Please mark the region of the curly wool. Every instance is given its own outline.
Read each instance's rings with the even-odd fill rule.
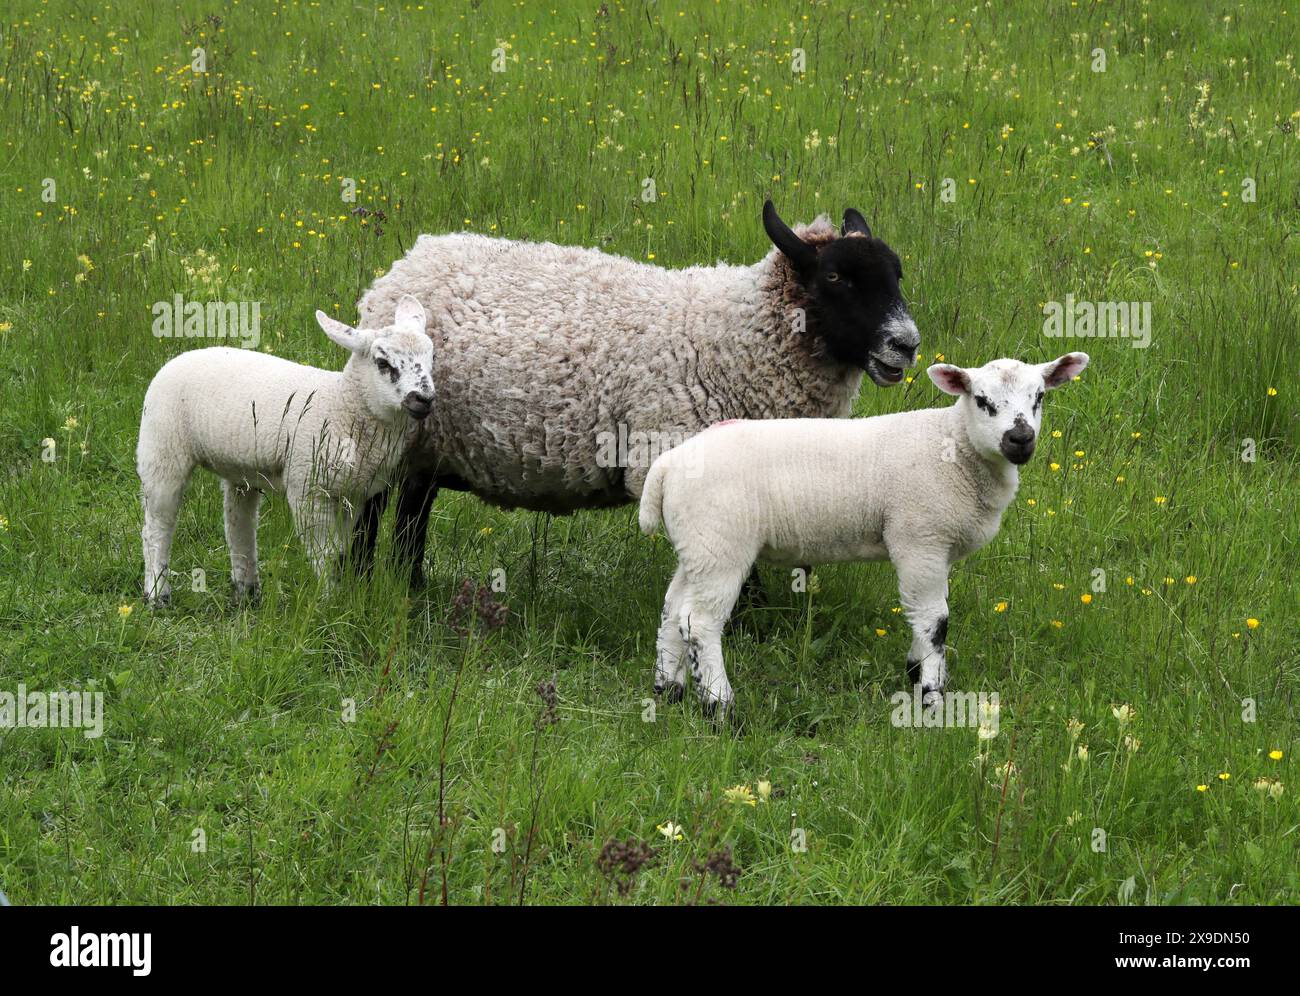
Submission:
[[[412,294],[424,304],[437,351],[435,381],[439,405],[424,427],[413,463],[433,468],[440,482],[464,487],[499,505],[557,512],[618,504],[639,497],[650,460],[612,466],[602,455],[602,439],[650,432],[670,446],[720,420],[848,416],[864,373],[825,356],[816,338],[794,325],[794,312],[808,301],[788,261],[776,249],[751,266],[720,264],[671,270],[586,248],[496,239],[473,234],[421,235],[414,247],[369,289],[358,304],[362,328],[387,324],[401,295]],[[810,244],[830,242],[837,233],[823,216],[800,231]]]

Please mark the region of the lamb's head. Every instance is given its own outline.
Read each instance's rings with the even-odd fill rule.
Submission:
[[[809,301],[809,330],[821,339],[827,353],[838,362],[864,369],[878,386],[898,384],[915,359],[920,337],[899,286],[903,276],[900,258],[885,242],[873,236],[862,214],[851,208],[845,211],[840,237],[817,241],[805,240],[781,220],[770,200],[764,204],[763,223],[769,238],[790,264]]]
[[[1067,383],[1088,365],[1089,355],[1073,351],[1045,364],[1028,364],[1012,359],[994,360],[981,367],[968,369],[945,363],[934,364],[926,370],[933,382],[946,393],[958,396],[957,409],[963,418],[971,445],[986,459],[1003,459],[1018,465],[1026,463],[1033,454],[1039,434],[1045,392]]]
[[[346,370],[356,381],[358,390],[371,414],[383,421],[395,421],[405,415],[420,421],[431,412],[434,401],[434,390],[432,378],[434,351],[432,339],[426,334],[426,317],[423,307],[415,297],[405,294],[397,304],[393,324],[385,328],[358,330],[317,311],[317,321],[328,337],[352,353]]]

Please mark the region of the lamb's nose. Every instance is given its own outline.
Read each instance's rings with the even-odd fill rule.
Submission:
[[[1022,464],[1028,461],[1034,452],[1035,444],[1035,434],[1032,428],[1022,421],[1018,421],[1012,428],[1005,432],[1002,438],[1000,448],[1004,456],[1013,463]]]
[[[403,407],[415,418],[422,419],[430,413],[434,399],[432,395],[411,390],[405,397],[403,401]]]

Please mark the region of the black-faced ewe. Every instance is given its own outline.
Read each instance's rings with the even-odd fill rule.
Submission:
[[[181,500],[194,467],[203,467],[222,477],[226,534],[236,597],[257,594],[256,532],[259,504],[264,489],[284,492],[317,573],[323,577],[349,535],[355,508],[388,484],[418,426],[434,408],[435,391],[432,379],[434,346],[425,329],[425,312],[417,299],[408,296],[397,302],[392,324],[379,330],[356,330],[318,311],[315,316],[328,338],[352,352],[342,372],[322,370],[253,351],[221,347],[184,352],[164,365],[146,391],[136,459],[143,493],[144,590],[148,602],[165,605],[171,598],[167,564]]]
[[[861,214],[848,209],[839,234],[824,217],[795,233],[767,202],[762,221],[776,249],[751,266],[721,264],[672,270],[588,249],[457,234],[420,237],[410,252],[368,290],[359,304],[362,327],[387,323],[401,295],[413,294],[424,303],[440,356],[435,376],[439,403],[412,451],[411,474],[402,490],[397,517],[398,545],[419,584],[429,506],[439,487],[470,491],[496,505],[562,513],[636,500],[653,457],[717,421],[731,418],[840,417],[848,415],[865,373],[880,386],[896,384],[914,361],[920,338],[898,286],[903,274],[898,256],[871,233]],[[357,545],[362,562],[371,554],[383,500],[378,497],[369,504]]]
[[[952,406],[853,420],[739,421],[712,427],[658,458],[651,468],[640,503],[640,526],[648,535],[662,526],[680,560],[667,592],[657,642],[655,690],[680,699],[689,669],[705,707],[730,709],[734,694],[724,667],[720,638],[742,583],[756,559],[786,565],[891,559],[897,573],[901,603],[914,635],[906,664],[911,685],[919,685],[926,707],[939,701],[946,682],[947,587],[950,565],[992,540],[1019,484],[1019,467],[1033,455],[1046,391],[1067,383],[1088,364],[1088,355],[1075,352],[1036,366],[1002,358],[973,370],[937,363],[926,371],[940,389],[959,398]]]

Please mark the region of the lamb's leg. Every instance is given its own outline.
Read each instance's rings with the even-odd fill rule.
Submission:
[[[731,712],[734,699],[733,691],[725,670],[721,646],[721,635],[751,564],[746,562],[740,569],[728,574],[689,573],[678,621],[695,685],[696,694],[707,711],[725,717]]]
[[[255,603],[259,599],[260,589],[257,556],[257,528],[259,509],[262,493],[245,482],[238,483],[224,478],[222,483],[224,499],[225,532],[231,558],[232,576],[232,596],[236,602],[248,599]]]
[[[423,563],[427,539],[428,519],[437,490],[436,479],[430,471],[411,471],[401,485],[396,513],[396,545],[398,566],[409,567],[411,586],[416,589],[424,586]]]
[[[170,552],[180,506],[192,469],[192,465],[154,466],[141,470],[143,514],[142,541],[144,565],[144,595],[146,602],[155,606],[167,606],[171,599],[171,587],[168,575]]]
[[[902,606],[914,634],[907,659],[908,679],[914,689],[919,685],[923,703],[926,707],[941,703],[948,675],[946,661],[945,645],[948,623],[948,559],[946,554],[907,552],[895,560]]]
[[[351,530],[352,523],[347,504],[321,495],[304,496],[294,499],[291,492],[290,502],[295,522],[316,574],[326,590],[332,585],[331,569],[335,564]]]
[[[684,572],[679,567],[672,580],[667,591],[657,638],[654,690],[656,695],[667,692],[667,701],[677,703],[683,696],[686,680],[686,667],[684,659],[686,646],[679,627],[679,621],[685,585]]]
[[[350,564],[358,575],[368,576],[373,569],[379,526],[391,494],[391,488],[385,488],[365,501],[353,531],[350,552]]]

